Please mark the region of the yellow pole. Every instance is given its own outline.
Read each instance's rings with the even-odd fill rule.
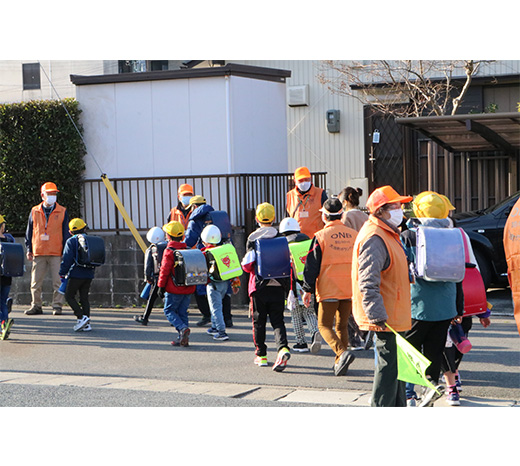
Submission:
[[[102,174],[101,177],[104,184],[106,188],[113,200],[115,204],[128,226],[134,237],[144,253],[145,253],[147,248],[144,241],[138,232],[130,217],[126,211],[119,197],[115,191],[111,183],[106,174]]]

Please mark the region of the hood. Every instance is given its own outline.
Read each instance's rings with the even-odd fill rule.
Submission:
[[[190,216],[190,220],[196,220],[202,218],[210,212],[215,210],[214,209],[211,205],[209,205],[205,204],[198,207],[194,210]]]
[[[439,228],[449,228],[453,225],[449,218],[442,219],[432,218],[423,218],[410,218],[406,224],[408,228],[416,228],[421,225],[423,226]]]

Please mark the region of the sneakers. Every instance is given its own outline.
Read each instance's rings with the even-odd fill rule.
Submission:
[[[180,346],[186,347],[189,346],[189,341],[190,329],[186,327],[180,332],[179,341]]]
[[[210,328],[205,332],[209,335],[214,336],[215,336],[219,334],[219,331],[216,329],[212,327]]]
[[[58,306],[54,307],[53,308],[53,315],[62,315],[62,308]]]
[[[447,404],[451,406],[460,406],[460,396],[456,386],[451,386],[453,387],[449,387],[446,399]]]
[[[267,357],[268,356],[256,356],[254,360],[254,364],[260,367],[268,366]]]
[[[445,387],[441,385],[435,385],[435,389],[431,388],[427,388],[424,394],[421,398],[421,403],[420,401],[419,407],[432,407],[435,401],[441,397],[445,389]]]
[[[37,306],[34,306],[29,309],[30,310],[25,311],[25,314],[28,315],[38,315],[43,314],[42,308]]]
[[[92,331],[92,328],[90,323],[89,323],[80,330],[79,331],[83,332],[87,332]]]
[[[278,355],[275,363],[273,367],[273,370],[277,372],[281,372],[286,368],[287,362],[290,358],[290,352],[288,348],[282,348],[278,353]]]
[[[136,316],[138,315],[134,316],[134,320],[139,323],[146,326],[148,323],[148,319],[143,318],[142,316]]]
[[[7,321],[3,321],[1,324],[1,329],[0,340],[4,340],[8,339],[11,329],[12,325],[15,321],[12,319],[7,319]]]
[[[312,342],[310,347],[310,351],[312,354],[316,354],[320,351],[322,342],[322,338],[320,332],[319,334],[319,331],[313,334],[312,338]]]
[[[207,325],[211,323],[211,319],[204,317],[201,320],[195,324],[199,327],[202,327]]]
[[[339,360],[334,366],[334,376],[341,376],[346,375],[349,366],[355,359],[355,355],[348,351],[344,351],[340,356]]]
[[[297,343],[291,348],[296,352],[309,352],[309,349],[307,344],[305,343]]]
[[[225,341],[229,340],[229,336],[224,332],[220,333],[217,333],[217,334],[213,336],[213,340],[220,341]]]
[[[87,316],[85,314],[82,318],[77,321],[76,325],[74,325],[73,330],[76,332],[81,330],[90,322],[90,318]]]
[[[417,399],[415,398],[408,398],[406,404],[407,402],[407,407],[416,407],[417,405]]]

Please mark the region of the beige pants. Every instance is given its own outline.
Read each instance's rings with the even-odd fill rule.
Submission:
[[[348,336],[348,320],[351,313],[352,306],[351,299],[328,302],[329,301],[320,302],[318,310],[318,327],[321,335],[326,342],[336,354],[335,362],[337,363],[341,354],[347,350],[349,341]]]
[[[64,295],[57,292],[61,284],[61,280],[59,275],[59,271],[61,262],[61,256],[35,256],[33,260],[31,278],[31,292],[32,298],[31,307],[42,307],[42,288],[45,277],[49,275],[52,281],[53,291],[53,297],[52,308],[61,308],[64,302]]]

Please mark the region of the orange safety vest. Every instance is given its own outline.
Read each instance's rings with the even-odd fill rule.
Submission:
[[[66,208],[56,203],[54,208],[47,221],[43,208],[43,203],[33,207],[31,212],[33,225],[32,244],[32,251],[34,256],[61,256],[63,248],[63,223],[66,211]],[[48,238],[47,240],[42,238]]]
[[[323,189],[312,185],[310,189],[303,195],[295,188],[287,193],[286,197],[287,209],[289,216],[296,219],[300,226],[301,232],[312,238],[316,232],[323,228],[324,225],[321,218],[321,213],[319,210],[322,206],[322,197]]]
[[[399,235],[377,217],[370,214],[369,219],[359,231],[354,248],[352,270],[352,287],[353,291],[352,304],[353,315],[358,325],[361,330],[379,330],[370,323],[364,311],[362,301],[363,296],[359,288],[358,263],[359,252],[363,244],[371,237],[376,235],[383,239],[390,257],[390,266],[381,272],[380,290],[387,316],[387,323],[395,330],[399,332],[411,329],[411,300],[407,258],[401,243]]]
[[[170,221],[177,221],[181,223],[184,227],[186,229],[189,222],[189,218],[191,213],[191,209],[186,216],[176,207],[175,207],[171,209],[170,216]]]
[[[515,204],[508,217],[504,230],[504,235],[503,240],[506,259],[508,267],[508,275],[509,283],[511,288],[514,307],[514,315],[519,334],[520,334],[520,198]]]
[[[320,273],[317,279],[316,286],[316,297],[317,301],[322,301],[328,299],[349,299],[352,297],[351,278],[352,254],[357,232],[354,230],[345,226],[340,220],[334,220],[326,224],[324,228],[315,233],[315,237],[320,247],[322,254]]]

